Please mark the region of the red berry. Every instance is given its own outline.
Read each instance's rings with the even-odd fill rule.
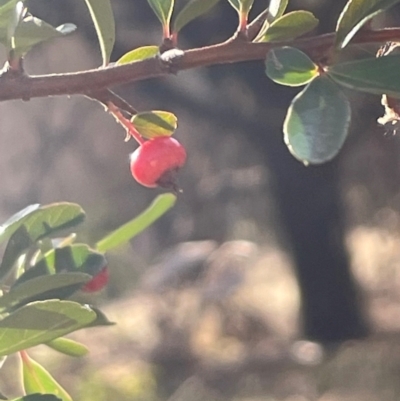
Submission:
[[[136,181],[147,187],[154,187],[158,186],[176,189],[175,177],[176,173],[185,163],[187,157],[185,148],[175,139],[170,137],[163,136],[153,138],[140,145],[130,156],[130,164],[131,172]]]
[[[88,282],[82,287],[82,291],[90,293],[91,292],[95,292],[100,290],[105,287],[105,286],[108,282],[109,278],[109,274],[108,267],[106,266]]]

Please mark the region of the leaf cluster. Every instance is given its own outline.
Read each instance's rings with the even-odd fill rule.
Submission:
[[[94,247],[76,241],[76,234],[70,231],[85,220],[85,213],[79,205],[71,203],[56,203],[44,206],[32,205],[13,216],[0,227],[0,243],[4,243],[5,247],[0,267],[0,285],[2,289],[0,297],[0,357],[5,358],[9,355],[18,352],[22,362],[22,378],[26,396],[20,399],[43,401],[60,399],[64,401],[71,401],[70,396],[57,382],[46,369],[28,355],[26,350],[40,344],[44,344],[55,350],[71,356],[84,356],[88,351],[87,347],[63,336],[81,329],[112,324],[100,310],[92,306],[77,301],[75,295],[108,264],[103,253],[125,244],[155,221],[174,205],[176,198],[173,194],[165,194],[160,196],[141,214],[98,241]]]

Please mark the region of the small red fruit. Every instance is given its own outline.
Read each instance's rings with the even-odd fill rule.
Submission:
[[[136,181],[144,186],[152,188],[153,187],[161,186],[161,187],[177,189],[175,179],[177,171],[185,164],[187,155],[185,148],[175,139],[170,137],[162,136],[150,139],[139,146],[130,156],[130,164],[131,172]]]
[[[109,278],[109,274],[108,267],[106,266],[88,282],[82,287],[82,291],[84,292],[88,292],[89,293],[99,291],[103,288],[105,287],[108,282]]]

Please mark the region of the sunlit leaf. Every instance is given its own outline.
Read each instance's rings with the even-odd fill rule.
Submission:
[[[159,52],[159,47],[157,46],[143,46],[128,52],[128,53],[124,54],[115,64],[120,65],[138,61],[148,58],[156,56]]]
[[[22,16],[20,13],[23,10],[18,9],[17,5],[20,0],[2,0],[0,3],[0,42],[9,50],[11,46],[11,38],[19,21]],[[23,5],[25,0],[23,0],[19,3]]]
[[[25,352],[21,352],[23,379],[24,390],[26,394],[33,394],[38,393],[55,395],[63,401],[72,401],[72,399],[66,391],[53,377],[44,367],[34,360]]]
[[[7,355],[47,342],[87,326],[96,319],[96,314],[89,306],[70,301],[52,300],[34,302],[22,307],[0,321],[0,356]]]
[[[110,0],[85,0],[86,3],[90,12],[91,17],[95,27],[97,34],[101,51],[103,66],[105,66],[109,63],[111,54],[115,41],[115,22]]]
[[[350,41],[361,27],[369,20],[381,12],[391,7],[400,1],[400,0],[349,0],[343,10],[338,20],[336,30],[336,46],[343,49]]]
[[[90,275],[83,273],[78,272],[74,273],[62,273],[54,275],[48,275],[36,277],[11,288],[9,292],[0,297],[0,310],[7,310],[19,307],[30,302],[56,298],[61,299],[69,297],[91,279]]]
[[[341,148],[347,136],[350,120],[351,113],[349,103],[347,99],[341,91],[338,85],[333,82],[326,76],[322,76],[316,78],[301,92],[294,98],[288,110],[284,124],[284,139],[291,153],[298,159],[306,164],[316,164],[328,161],[334,157]]]
[[[289,47],[281,47],[269,51],[266,60],[266,74],[270,79],[279,84],[290,86],[298,86],[305,85],[317,76],[318,76],[318,68],[306,54],[295,48]]]
[[[105,252],[127,243],[131,239],[137,235],[153,223],[167,211],[174,206],[176,200],[176,196],[170,193],[164,194],[157,197],[147,209],[138,216],[117,229],[99,241],[96,245],[97,250],[101,252]]]
[[[164,111],[151,111],[149,112],[144,112],[136,114],[132,117],[131,121],[136,129],[140,134],[142,136],[149,139],[154,137],[161,136],[169,136],[173,134],[177,127],[177,117],[172,113]]]
[[[69,356],[75,357],[79,357],[87,355],[89,353],[89,349],[84,345],[78,342],[64,337],[60,337],[53,340],[45,344],[49,347],[59,352]]]
[[[268,17],[267,19],[270,24],[272,22],[283,15],[287,7],[289,0],[270,0],[268,8]]]
[[[386,94],[395,97],[400,98],[400,54],[394,54],[376,58],[370,58],[341,63],[329,67],[327,71],[330,77],[340,84],[352,89],[354,89],[369,93],[381,95]]]
[[[43,206],[35,205],[25,209],[21,212],[15,215],[0,227],[0,243],[9,237],[22,225],[24,224],[33,242],[36,241],[57,231],[74,226],[80,223],[84,220],[85,214],[81,207],[76,204],[64,202],[60,202]]]
[[[195,19],[202,15],[206,13],[211,9],[217,4],[219,0],[189,0],[184,7],[179,13],[175,19],[173,27],[173,32],[179,32],[182,28]]]
[[[40,43],[54,38],[63,36],[74,31],[77,27],[72,24],[65,24],[57,28],[55,28],[49,24],[35,17],[29,16],[19,22],[15,29],[14,34],[11,40],[11,46],[13,49],[15,56],[20,57],[24,56],[32,47]]]
[[[11,236],[5,249],[2,260],[0,266],[0,281],[5,278],[6,278],[9,273],[22,253],[26,251],[32,243],[31,239],[25,227],[26,226],[20,226]]]
[[[268,28],[262,36],[257,38],[256,41],[263,42],[269,42],[291,40],[303,35],[306,33],[315,29],[319,22],[311,12],[299,10],[300,11],[294,11],[279,18],[270,24]]]

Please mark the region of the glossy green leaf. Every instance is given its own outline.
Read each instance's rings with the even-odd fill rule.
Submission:
[[[14,216],[0,227],[0,243],[10,237],[21,225],[25,226],[31,238],[34,242],[57,231],[74,226],[82,222],[85,217],[85,213],[79,205],[73,203],[61,202],[43,206],[33,205]]]
[[[351,113],[349,103],[337,84],[333,83],[327,76],[322,76],[316,78],[301,92],[294,98],[288,110],[284,124],[284,139],[290,151],[294,156],[305,164],[318,164],[331,160],[338,152],[341,148],[347,136],[349,127]]]
[[[124,54],[116,63],[118,65],[126,64],[128,63],[135,62],[156,56],[159,52],[159,47],[157,46],[143,46],[128,52],[128,53]]]
[[[48,300],[31,303],[17,310],[0,321],[0,356],[9,354],[41,344],[46,343],[52,340],[85,327],[92,323],[96,318],[96,314],[89,306],[70,301],[54,300]]]
[[[268,14],[267,21],[270,23],[277,19],[283,15],[287,7],[289,0],[270,0],[268,8]]]
[[[35,393],[37,394],[32,394],[28,395],[18,398],[9,401],[62,401],[61,399],[56,396],[52,394],[41,394]]]
[[[399,2],[400,0],[349,0],[343,10],[338,20],[336,30],[336,46],[339,48],[344,48],[364,24],[379,13],[391,7]]]
[[[8,310],[19,307],[34,301],[40,301],[48,299],[63,299],[68,297],[78,290],[87,282],[91,279],[90,275],[83,273],[78,272],[74,273],[62,273],[54,275],[39,276],[12,287],[9,292],[0,297],[0,310]]]
[[[101,51],[103,66],[105,66],[109,63],[115,40],[115,22],[110,0],[85,0],[95,27]]]
[[[176,196],[170,193],[166,193],[158,196],[147,209],[138,216],[117,229],[99,241],[96,245],[97,251],[104,252],[130,242],[128,241],[137,235],[153,223],[172,207],[173,207],[176,201]]]
[[[138,132],[144,137],[149,139],[160,136],[171,136],[177,128],[177,117],[172,113],[164,111],[151,111],[149,112],[145,112],[139,113],[133,116],[131,120],[132,123]]]
[[[89,349],[84,345],[78,342],[64,337],[60,337],[53,340],[45,344],[49,347],[59,352],[69,356],[76,357],[81,357],[86,355],[89,353]]]
[[[7,277],[10,272],[18,259],[29,247],[32,243],[31,239],[25,227],[26,226],[20,226],[11,236],[5,249],[3,256],[0,266],[0,281]]]
[[[37,18],[29,16],[20,21],[16,28],[13,36],[11,39],[11,47],[13,48],[15,56],[20,57],[24,56],[33,46],[40,43],[54,38],[63,36],[74,31],[77,27],[72,24],[64,24],[57,28],[55,28],[49,24]]]
[[[164,28],[169,26],[171,18],[174,5],[174,0],[148,0],[149,4],[160,21],[163,27]]]
[[[400,54],[394,54],[376,58],[370,58],[364,59],[332,65],[327,71],[330,77],[340,84],[352,89],[358,90],[369,93],[381,95],[386,94],[395,97],[400,98]]]
[[[206,13],[210,10],[217,4],[219,0],[189,0],[181,11],[179,12],[174,21],[173,28],[173,32],[179,32],[182,28],[195,19]]]
[[[269,42],[291,40],[303,35],[306,33],[315,29],[319,22],[311,12],[299,10],[300,11],[294,11],[284,15],[271,23],[263,35],[255,40],[261,42]]]
[[[72,401],[72,399],[66,391],[53,377],[43,366],[34,360],[24,351],[21,355],[24,390],[26,394],[33,394],[37,393],[48,394],[52,394],[64,401]]]
[[[266,60],[266,73],[269,78],[278,84],[290,86],[298,86],[305,85],[319,75],[318,68],[306,54],[295,48],[289,47],[281,47],[269,51]]]

